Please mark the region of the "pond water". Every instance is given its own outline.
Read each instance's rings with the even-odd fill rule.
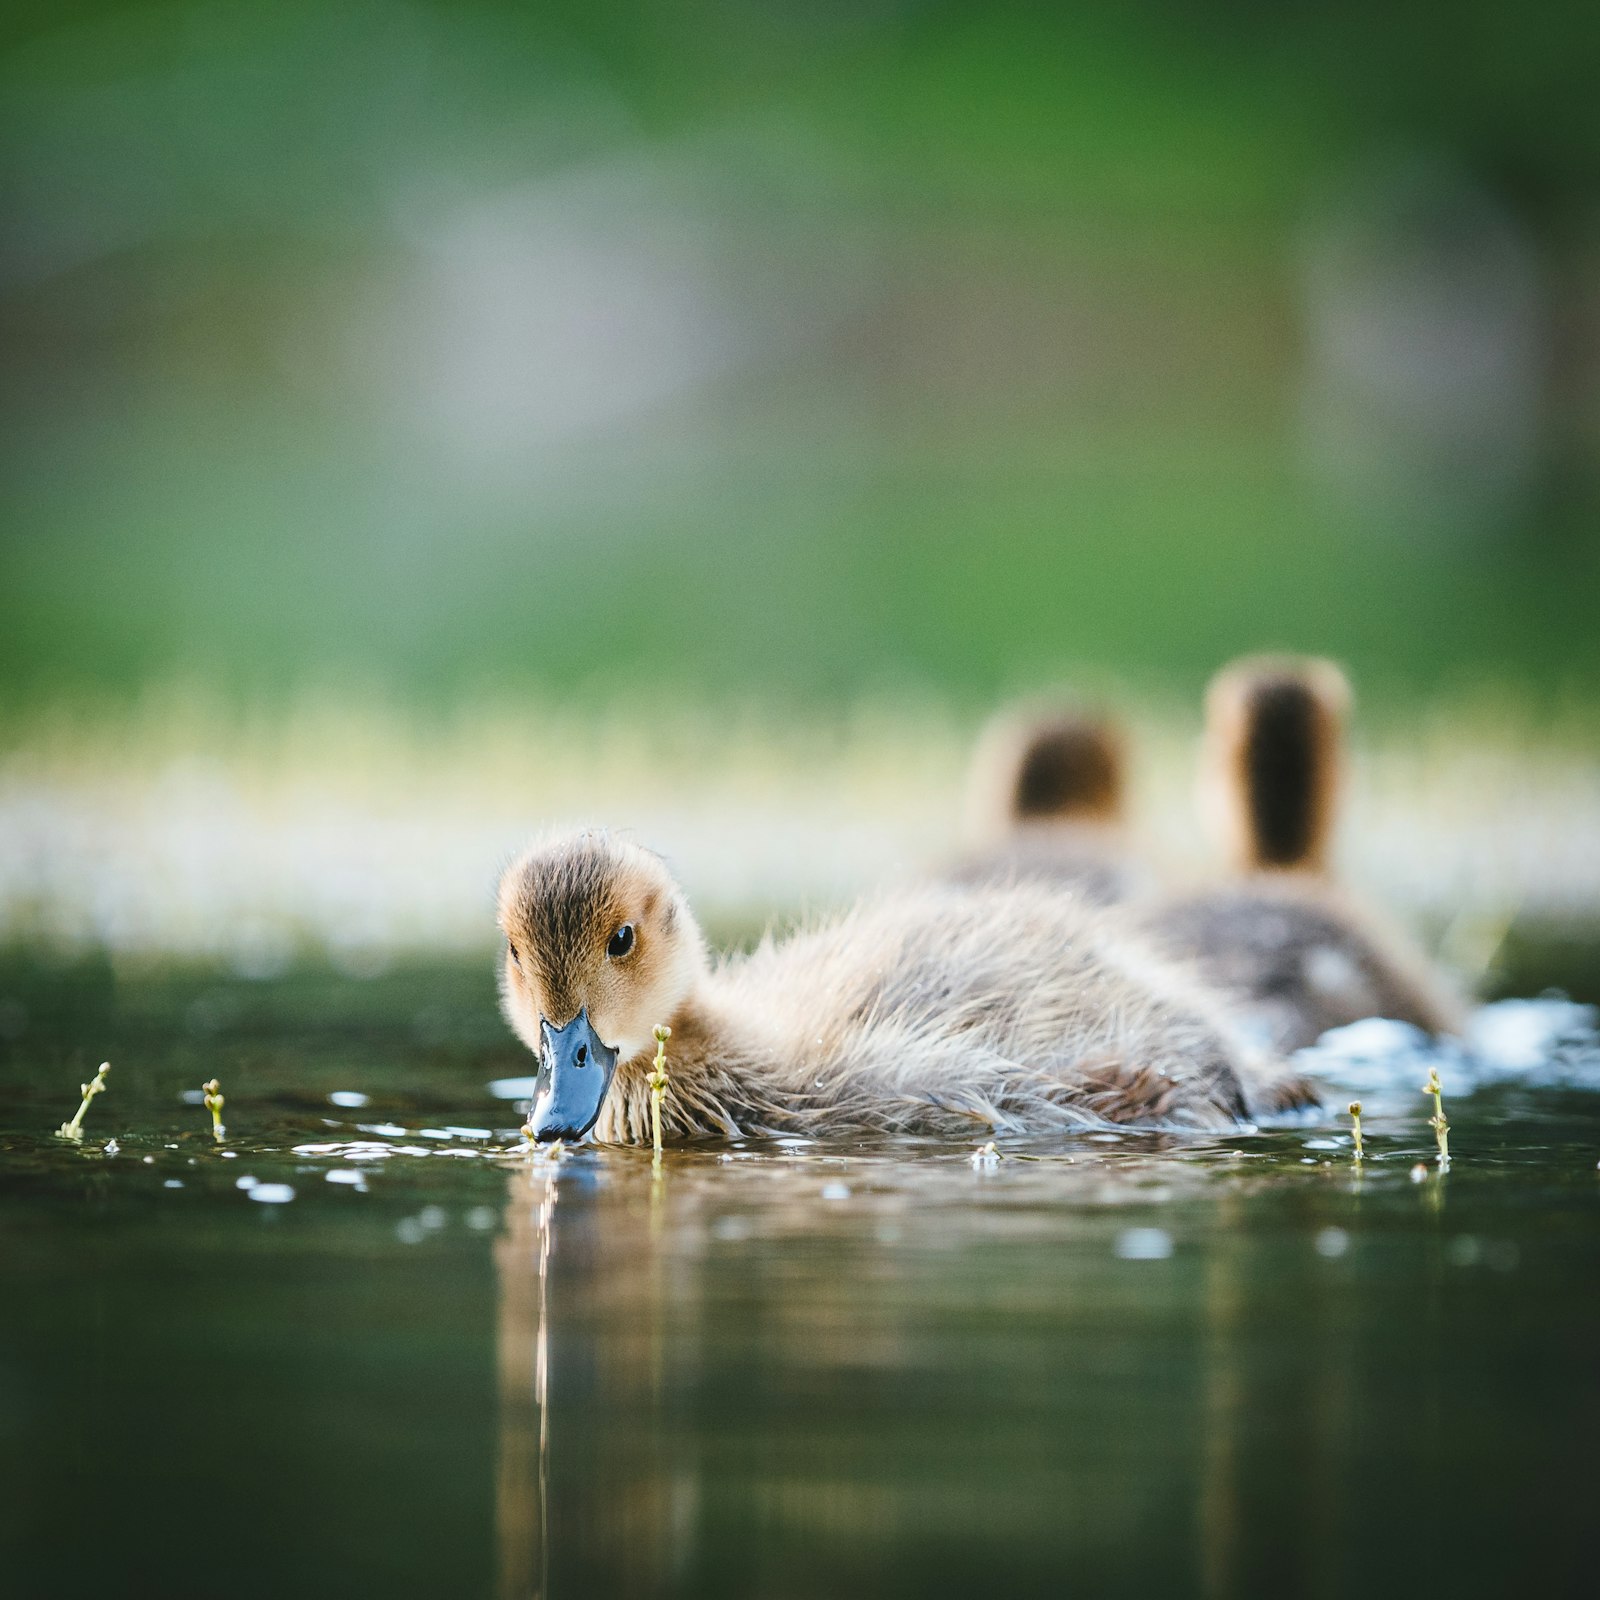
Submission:
[[[997,1164],[932,1143],[770,1144],[649,1153],[587,1148],[553,1158],[519,1148],[516,1108],[488,1088],[528,1066],[497,1021],[481,966],[397,973],[362,984],[311,975],[263,983],[13,966],[0,986],[6,1042],[0,1079],[0,1527],[8,1594],[677,1595],[1592,1593],[1600,1370],[1600,1108],[1579,1020],[1539,1056],[1557,1072],[1444,1070],[1453,1166],[1440,1173],[1415,1061],[1368,1039],[1322,1062],[1363,1086],[1368,1160],[1355,1166],[1343,1113],[1227,1138],[1122,1133],[1004,1144]],[[103,1055],[115,1065],[76,1146],[52,1137]],[[221,1077],[228,1137],[216,1144],[196,1091]]]

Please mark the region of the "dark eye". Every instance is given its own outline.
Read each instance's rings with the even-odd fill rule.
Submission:
[[[520,966],[520,959],[518,951],[514,943],[509,940],[507,941],[509,954],[514,964]]]
[[[627,955],[634,946],[634,929],[632,924],[622,924],[612,935],[607,946],[607,956],[612,959],[619,959]]]

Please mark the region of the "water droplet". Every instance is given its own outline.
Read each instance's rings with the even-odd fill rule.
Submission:
[[[1349,1237],[1345,1230],[1335,1227],[1326,1227],[1317,1234],[1314,1242],[1317,1253],[1327,1259],[1335,1259],[1344,1255],[1349,1247]]]
[[[293,1200],[295,1192],[292,1186],[281,1183],[257,1183],[247,1191],[252,1201],[268,1204],[284,1204]]]
[[[1124,1230],[1116,1240],[1115,1253],[1122,1260],[1159,1260],[1169,1258],[1173,1251],[1173,1241],[1170,1234],[1160,1228],[1143,1227]]]
[[[331,1104],[344,1108],[359,1108],[370,1104],[370,1096],[357,1091],[333,1091],[328,1095],[328,1099]]]
[[[846,1184],[839,1182],[829,1182],[823,1186],[820,1192],[823,1199],[830,1201],[840,1201],[848,1199],[851,1191]]]

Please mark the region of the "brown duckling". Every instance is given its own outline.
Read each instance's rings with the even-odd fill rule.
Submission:
[[[1072,889],[1093,903],[1110,904],[1127,898],[1140,882],[1125,841],[1126,747],[1121,728],[1105,715],[1066,707],[1018,708],[1000,714],[988,726],[975,748],[969,783],[969,806],[976,849],[943,876],[949,881],[968,885],[1041,880]]]
[[[1281,1067],[1252,1057],[1211,995],[1186,969],[1161,957],[1116,917],[1042,884],[964,888],[934,885],[869,901],[822,925],[713,964],[681,889],[654,853],[605,832],[581,832],[540,842],[507,870],[499,892],[503,1009],[513,1028],[541,1061],[531,1127],[541,1141],[584,1136],[636,1144],[650,1140],[648,1073],[656,1024],[672,1028],[664,1125],[676,1137],[873,1132],[1043,1131],[1114,1121],[1222,1128],[1283,1101]]]
[[[1259,656],[1232,663],[1213,679],[1207,694],[1201,797],[1238,878],[1227,883],[1165,898],[1142,910],[1138,920],[1168,953],[1193,960],[1209,982],[1232,997],[1248,1020],[1277,1050],[1290,1051],[1312,1043],[1326,1030],[1374,1015],[1404,1021],[1436,1034],[1460,1030],[1461,1003],[1421,953],[1344,894],[1329,877],[1329,857],[1337,812],[1350,689],[1342,671],[1329,660]]]

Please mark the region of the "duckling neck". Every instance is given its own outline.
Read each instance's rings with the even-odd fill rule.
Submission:
[[[667,1088],[662,1108],[663,1134],[682,1139],[703,1136],[731,1137],[785,1130],[795,1125],[795,1110],[777,1082],[775,1053],[752,1035],[747,1024],[703,985],[684,1002],[670,1020],[671,1036],[666,1048]],[[599,1138],[616,1142],[647,1143],[652,1139],[650,1077],[654,1054],[643,1053],[620,1065],[597,1131]]]

